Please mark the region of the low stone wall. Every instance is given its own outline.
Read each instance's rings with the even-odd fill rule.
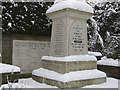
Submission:
[[[13,40],[13,51],[12,64],[15,66],[17,66],[21,68],[21,73],[24,74],[32,73],[32,71],[41,67],[42,65],[41,60],[42,56],[48,56],[49,54],[50,47],[50,43],[45,41],[43,42],[44,41],[40,41],[24,40]]]
[[[120,67],[112,66],[100,65],[98,65],[97,68],[102,71],[106,73],[107,75],[107,77],[113,77],[119,79],[120,79],[120,77],[119,72],[120,74],[119,70],[120,72]]]
[[[48,41],[49,43],[50,39],[50,36],[41,36],[37,35],[39,36],[35,35],[21,35],[15,34],[13,35],[3,35],[2,38],[2,62],[7,64],[11,64],[12,66],[12,61],[13,47],[13,40],[25,40],[38,41]]]

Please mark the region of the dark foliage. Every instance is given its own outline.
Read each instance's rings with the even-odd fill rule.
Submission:
[[[22,2],[24,3],[20,2],[16,2],[14,3],[8,2],[4,2],[2,3],[3,7],[2,22],[3,33],[6,34],[22,34],[39,35],[49,35],[50,37],[51,29],[51,24],[53,23],[49,23],[52,21],[45,15],[45,13],[49,6],[50,6],[54,3],[46,2]]]
[[[96,22],[99,28],[95,28],[98,30],[96,30],[100,35],[102,38],[104,43],[104,47],[101,48],[100,45],[97,45],[97,39],[96,41],[94,37],[93,40],[90,42],[93,43],[93,42],[96,44],[90,44],[95,46],[89,46],[90,48],[90,50],[102,52],[101,53],[104,55],[110,58],[120,58],[119,56],[120,44],[120,2],[115,2],[109,3],[111,2],[106,2],[104,3],[100,3],[96,5],[94,4],[90,4],[93,6],[94,10],[94,14],[93,18]],[[89,32],[87,33],[91,35],[94,34],[94,30],[95,30],[93,25],[91,25],[92,21],[90,19],[88,22],[89,26],[88,30]],[[94,47],[97,46],[97,48]],[[99,48],[101,49],[98,49]]]

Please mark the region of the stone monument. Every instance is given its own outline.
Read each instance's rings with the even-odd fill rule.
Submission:
[[[87,31],[87,19],[89,19],[93,14],[93,9],[84,1],[86,0],[55,0],[55,2],[53,6],[47,10],[46,14],[48,17],[52,19],[53,23],[52,29],[52,33],[50,51],[50,56],[43,56],[42,59],[42,68],[35,70],[32,73],[32,78],[37,81],[41,83],[45,83],[47,84],[56,86],[60,88],[77,88],[82,87],[86,85],[98,84],[102,83],[106,81],[106,75],[105,73],[98,70],[97,69],[97,60],[95,56],[89,55],[88,54],[88,50]]]

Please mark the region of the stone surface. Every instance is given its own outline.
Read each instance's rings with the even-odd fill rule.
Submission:
[[[66,9],[62,10],[53,14],[54,13],[48,14],[47,14],[52,20],[53,18],[53,27],[52,31],[51,44],[50,55],[56,57],[62,57],[72,55],[83,55],[88,53],[88,49],[87,32],[87,28],[86,24],[87,25],[86,21],[91,15],[92,17],[92,14],[80,11],[79,12],[76,10],[69,9]]]
[[[42,68],[43,68],[57,72],[63,74],[68,73],[72,71],[79,71],[84,70],[97,69],[97,66],[96,61],[80,61],[76,62],[78,61],[74,62],[64,62],[52,61],[42,60]]]
[[[37,41],[42,41],[49,42],[50,40],[50,36],[45,36],[31,35],[23,35],[17,34],[14,34],[10,35],[2,35],[2,63],[11,64],[12,66],[12,62],[13,48],[13,40],[22,40]]]
[[[52,19],[53,23],[52,30],[51,44],[50,49],[50,56],[57,58],[68,56],[77,55],[84,55],[88,54],[88,49],[87,30],[87,19],[89,19],[92,15],[92,13],[73,9],[69,8],[65,8],[61,10],[52,11],[51,9],[55,9],[56,5],[55,4],[58,3],[58,8],[62,8],[59,5],[60,2],[64,1],[68,1],[66,5],[70,6],[69,0],[56,0],[55,3],[48,11],[47,9],[47,16]],[[97,74],[99,76],[93,75],[97,73],[91,73],[92,69],[96,69],[97,68],[97,64],[96,61],[77,61],[77,60],[74,62],[70,61],[70,62],[61,61],[57,61],[57,59],[55,60],[42,60],[42,68],[38,69],[33,71],[32,78],[37,81],[41,83],[47,83],[45,84],[56,86],[60,88],[79,88],[88,85],[96,84],[100,84],[106,81],[106,74],[102,72],[102,73],[98,71]],[[77,73],[74,71],[82,71],[78,73]],[[68,73],[72,71],[75,73]],[[86,75],[91,75],[91,77],[90,77]],[[84,71],[85,71],[85,73],[81,72]],[[76,75],[79,74],[79,77]],[[52,74],[52,76],[49,75]],[[65,75],[67,74],[68,76]],[[81,74],[81,78],[80,76]]]
[[[45,83],[49,85],[56,86],[60,88],[79,88],[87,85],[100,84],[106,81],[106,78],[105,77],[101,78],[92,79],[84,80],[75,81],[69,82],[61,82],[54,80],[49,79],[41,77],[40,77],[33,75],[32,78],[38,82],[43,83]]]
[[[41,65],[41,60],[40,58],[44,55],[49,55],[49,53],[50,43],[48,42],[32,41],[22,40],[13,40],[13,65],[18,66],[21,68],[21,73],[31,73],[32,71],[33,70],[38,68],[41,67],[42,63]]]

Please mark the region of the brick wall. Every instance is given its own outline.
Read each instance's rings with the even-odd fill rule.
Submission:
[[[3,35],[2,38],[2,62],[8,64],[12,64],[12,56],[13,50],[12,52],[13,48],[13,40],[28,40],[41,41],[50,41],[50,37],[46,36],[40,36],[26,35]]]

